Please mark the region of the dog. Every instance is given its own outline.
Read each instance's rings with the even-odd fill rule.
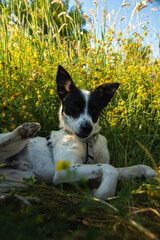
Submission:
[[[32,138],[40,128],[40,123],[25,123],[18,127],[13,131],[8,133],[0,134],[0,174],[2,177],[0,187],[2,191],[8,191],[8,189],[17,187],[22,188],[27,185],[22,179],[28,179],[35,178],[39,180],[45,180],[46,182],[55,184],[73,182],[77,181],[83,178],[92,179],[101,178],[101,182],[98,188],[92,192],[93,197],[101,199],[106,199],[115,195],[117,181],[124,178],[149,177],[158,175],[151,167],[142,164],[124,168],[116,168],[109,164],[110,158],[107,143],[107,139],[99,133],[100,129],[98,122],[98,118],[103,108],[106,107],[119,87],[119,83],[105,83],[99,86],[93,91],[82,90],[76,87],[69,74],[62,66],[58,66],[57,77],[56,75],[57,92],[62,104],[59,111],[60,127],[60,131],[51,131],[50,136],[46,138],[42,137],[36,137]],[[60,169],[56,166],[62,162]]]

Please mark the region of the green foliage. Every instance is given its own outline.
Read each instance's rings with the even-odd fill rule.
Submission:
[[[93,90],[99,85],[106,82],[120,82],[120,87],[108,107],[103,110],[100,119],[103,134],[107,137],[113,165],[117,167],[126,166],[142,163],[152,166],[160,166],[160,118],[160,59],[152,60],[150,45],[144,45],[144,38],[147,34],[145,26],[141,34],[134,33],[129,39],[120,32],[115,33],[114,29],[102,29],[102,40],[96,39],[96,30],[88,16],[83,17],[81,7],[76,0],[77,5],[68,12],[68,1],[63,1],[63,8],[61,1],[52,4],[51,1],[0,1],[0,96],[0,133],[11,131],[24,122],[36,121],[41,123],[40,135],[47,136],[51,130],[58,130],[58,111],[60,102],[57,96],[55,79],[58,65],[62,64],[70,74],[79,88]],[[39,198],[41,202],[31,201],[32,206],[19,205],[13,193],[4,206],[0,204],[0,232],[3,239],[92,239],[155,239],[159,237],[159,200],[160,194],[158,179],[143,184],[141,180],[127,181],[118,184],[117,197],[104,201],[90,198],[90,184],[80,180],[79,184],[65,185],[58,187],[35,184],[22,195],[26,196],[31,195]],[[90,22],[93,28],[91,32],[85,32],[84,25],[86,21]]]

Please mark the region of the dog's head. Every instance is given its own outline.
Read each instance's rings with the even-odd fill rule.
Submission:
[[[57,92],[62,102],[60,113],[60,122],[61,126],[70,131],[79,138],[83,139],[87,139],[92,135],[98,132],[100,128],[97,122],[99,115],[103,108],[107,106],[119,86],[119,83],[104,83],[98,87],[93,91],[82,90],[76,87],[69,74],[62,66],[58,66],[57,77],[56,76],[57,88]]]

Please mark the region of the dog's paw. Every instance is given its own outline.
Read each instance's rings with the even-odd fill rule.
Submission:
[[[139,166],[141,170],[142,176],[147,177],[154,177],[158,176],[158,173],[150,167],[146,165],[139,165]]]
[[[26,139],[24,138],[29,138],[35,135],[40,128],[40,124],[39,123],[35,123],[31,122],[32,123],[25,123],[20,126],[18,130],[19,134],[21,137],[21,138]]]

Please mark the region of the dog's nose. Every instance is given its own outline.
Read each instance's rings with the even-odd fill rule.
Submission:
[[[85,133],[83,134],[88,134],[92,131],[93,127],[90,122],[86,121],[82,123],[81,128],[81,132]]]

